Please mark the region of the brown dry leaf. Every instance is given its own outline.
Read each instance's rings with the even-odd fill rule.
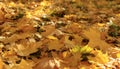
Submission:
[[[55,27],[51,25],[46,25],[48,26],[44,26],[43,28],[45,31],[46,32],[42,32],[41,35],[43,36],[47,36],[51,34],[55,31]]]
[[[60,67],[60,62],[61,64],[60,59],[52,58],[48,58],[47,57],[40,59],[38,62],[38,64],[35,64],[37,65],[32,68],[34,69],[54,69]]]
[[[4,14],[3,9],[5,6],[1,1],[0,6],[0,24],[5,20],[5,16],[4,18],[5,12]]]
[[[74,35],[63,35],[65,36],[61,39],[61,43],[62,41],[65,45],[65,46],[69,48],[74,46],[77,45],[81,45],[82,43],[83,38],[80,36],[76,34],[72,34]]]
[[[16,47],[15,49],[18,55],[19,54],[21,56],[26,56],[37,51],[38,49],[38,47],[39,49],[42,44],[43,43],[39,42],[37,43],[32,43],[25,45],[27,46],[23,45],[17,45],[17,49]]]
[[[73,55],[73,56],[66,58],[66,59],[68,63],[67,65],[71,67],[72,66],[73,67],[77,66],[81,59],[80,57],[81,57],[80,53],[76,53],[74,54]]]
[[[62,40],[66,47],[71,48],[76,45],[75,44],[74,42],[69,40],[69,36],[65,36],[60,40]]]
[[[55,49],[56,50],[60,50],[64,45],[58,40],[51,40],[48,44],[48,45],[49,50]]]
[[[21,25],[23,26],[19,26],[18,28],[20,31],[27,32],[35,32],[35,28],[33,26],[29,25]]]
[[[80,63],[79,68],[80,69],[103,69],[93,64],[92,65],[85,61],[84,61]]]
[[[26,61],[27,60],[22,59],[22,62],[21,60],[20,64],[14,66],[10,69],[33,69],[31,64]]]
[[[77,23],[72,23],[74,24],[67,25],[65,31],[69,33],[80,34],[81,34],[82,30],[80,25]]]
[[[33,34],[31,33],[22,33],[20,34],[14,34],[10,37],[0,40],[1,41],[3,41],[5,43],[12,43],[20,39],[24,39],[31,36]]]
[[[104,51],[108,50],[110,47],[110,45],[103,40],[101,40],[101,36],[99,31],[95,28],[92,27],[88,30],[84,30],[84,34],[88,39],[89,37],[89,41],[88,46],[90,46],[94,48],[99,48]]]
[[[50,58],[43,58],[41,59],[40,59],[38,64],[37,65],[32,68],[34,69],[51,69],[50,65],[49,67],[49,62]]]
[[[79,68],[80,69],[91,69],[90,64],[86,61],[82,61],[81,63],[80,61]]]
[[[0,10],[0,24],[3,20],[4,22],[4,14],[1,10],[1,7]]]
[[[76,34],[72,36],[74,36],[74,39],[72,40],[75,44],[76,45],[81,45],[83,38],[80,36]]]

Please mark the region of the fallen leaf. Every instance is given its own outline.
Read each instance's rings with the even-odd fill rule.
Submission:
[[[92,27],[88,30],[84,30],[84,33],[83,33],[89,40],[88,46],[90,46],[94,48],[99,48],[104,51],[108,50],[110,47],[110,45],[103,40],[101,40],[101,36],[99,31],[95,28]]]
[[[55,49],[56,50],[60,50],[60,47],[61,49],[64,45],[63,44],[58,41],[60,40],[51,40],[48,44],[49,51],[50,50]]]
[[[5,20],[4,17],[4,13],[2,11],[0,7],[0,24]]]
[[[32,66],[32,64],[28,63],[26,60],[22,59],[20,63],[21,64],[17,64],[11,67],[13,68],[10,69],[33,69]]]
[[[81,27],[82,26],[76,23],[72,23],[74,24],[67,25],[65,31],[69,33],[80,34],[81,34],[82,30]]]
[[[85,53],[90,53],[93,49],[87,45],[85,46],[80,49],[80,53],[84,54]]]
[[[81,59],[82,61],[81,56],[81,54],[79,53],[74,53],[73,56],[66,58],[68,62],[67,66],[68,64],[71,68],[71,65],[73,67],[77,66],[80,61]],[[74,59],[74,60],[73,61],[73,59]]]
[[[89,62],[94,63],[104,64],[108,62],[109,60],[109,58],[107,53],[104,54],[103,52],[99,50],[96,50],[92,53],[96,56],[88,56]]]
[[[55,31],[55,26],[49,25],[45,26],[43,26],[43,30],[45,30],[45,32],[42,32],[41,35],[43,36],[47,36],[51,34]]]
[[[32,68],[34,69],[54,69],[55,65],[57,68],[60,66],[60,60],[55,58],[48,58],[47,57],[40,59],[38,62],[38,64],[35,64],[37,65]]]
[[[40,46],[43,44],[40,42],[36,43],[31,43],[27,45],[26,46],[21,44],[17,44],[15,49],[18,55],[19,54],[21,56],[26,56],[39,50],[37,49],[41,47]]]

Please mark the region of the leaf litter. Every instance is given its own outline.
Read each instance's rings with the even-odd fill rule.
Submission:
[[[120,48],[119,50],[120,44],[120,26],[119,22],[120,14],[119,8],[120,8],[118,0],[104,0],[100,1],[92,0],[52,0],[40,0],[42,1],[36,0],[3,0],[1,1],[0,2],[0,69],[119,69],[120,67]]]

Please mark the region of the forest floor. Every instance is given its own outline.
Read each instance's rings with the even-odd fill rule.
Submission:
[[[0,69],[120,69],[120,1],[118,0],[45,0],[41,1],[37,0],[11,0],[7,1],[1,1],[0,4]]]

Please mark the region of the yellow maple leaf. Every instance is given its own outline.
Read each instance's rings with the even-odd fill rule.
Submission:
[[[102,53],[102,51],[98,50],[96,50],[92,53],[96,56],[94,57],[92,56],[88,56],[89,62],[97,63],[104,64],[108,62],[109,60],[107,52],[106,54]]]
[[[79,46],[74,46],[71,50],[70,48],[70,52],[77,53],[75,52],[80,52],[81,47]]]
[[[87,45],[82,47],[78,46],[75,46],[71,49],[69,50],[74,53],[78,52],[82,54],[85,53],[90,53],[93,49]]]
[[[90,53],[93,49],[87,45],[83,47],[80,49],[81,54],[82,53]]]

